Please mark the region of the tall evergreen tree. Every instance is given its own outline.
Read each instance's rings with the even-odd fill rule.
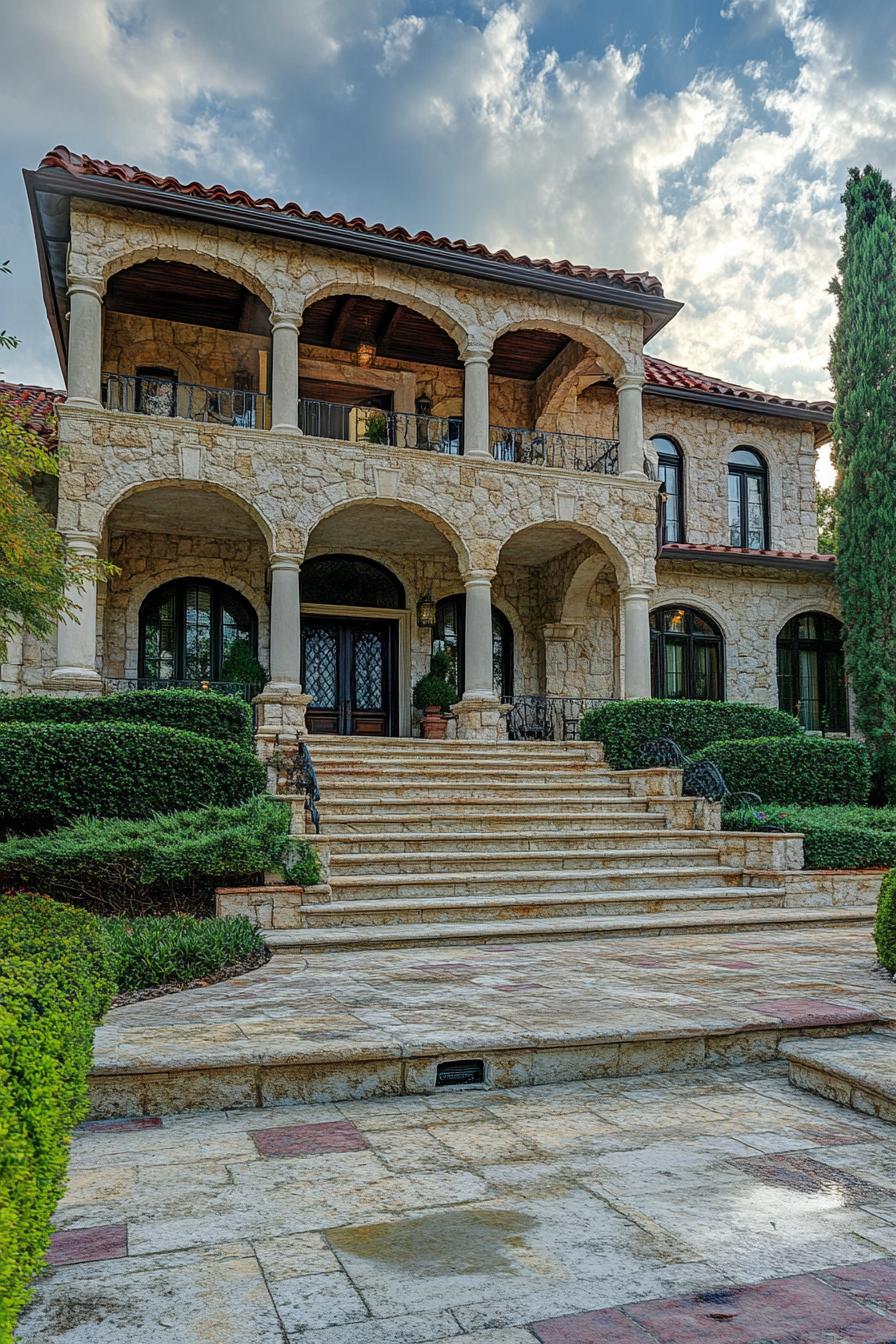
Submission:
[[[866,735],[880,786],[887,795],[896,798],[896,212],[891,185],[873,167],[850,172],[844,197],[846,224],[837,276],[830,286],[839,306],[830,367],[835,389],[833,461],[837,471],[837,579],[846,634],[846,660],[856,696],[858,726]]]

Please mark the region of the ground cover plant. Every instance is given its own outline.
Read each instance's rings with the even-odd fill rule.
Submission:
[[[29,892],[0,894],[0,1344],[11,1344],[16,1316],[28,1300],[30,1279],[40,1270],[50,1237],[50,1217],[64,1187],[69,1134],[87,1108],[86,1078],[90,1066],[94,1025],[103,1015],[113,993],[108,946],[100,921],[91,915]]]
[[[108,940],[111,970],[118,994],[127,994],[161,986],[183,984],[249,962],[260,964],[265,954],[264,943],[256,928],[245,916],[200,919],[189,915],[173,915],[166,917],[109,917],[102,922]]]
[[[265,872],[280,869],[287,879],[299,885],[312,885],[319,880],[320,869],[315,850],[303,840],[289,837],[290,805],[266,795],[258,795],[235,807],[212,807],[135,820],[83,818],[44,835],[9,839],[0,845],[0,885],[18,885],[31,887],[102,913],[138,914],[183,911],[211,913],[215,887],[260,881]]]
[[[252,709],[247,702],[235,696],[189,689],[147,690],[92,696],[66,697],[47,695],[0,695],[0,723],[84,723],[113,722],[154,723],[252,747]]]
[[[7,833],[46,830],[82,815],[137,818],[209,805],[234,805],[265,789],[265,769],[249,749],[231,741],[220,741],[195,733],[148,723],[0,723],[0,825]]]
[[[896,807],[876,808],[856,805],[804,806],[769,803],[756,808],[743,807],[723,813],[723,827],[728,830],[767,829],[771,827],[804,834],[805,867],[812,869],[843,868],[875,868],[896,865]]]
[[[581,719],[580,734],[584,740],[597,740],[603,743],[607,762],[613,769],[629,769],[637,767],[640,748],[647,741],[664,737],[671,738],[689,755],[718,740],[782,737],[795,737],[803,732],[795,716],[769,707],[732,701],[721,702],[655,699],[611,702],[587,710]]]
[[[865,804],[870,792],[870,769],[867,751],[863,743],[850,739],[818,737],[804,733],[796,737],[713,742],[696,754],[696,760],[708,760],[717,765],[732,792],[753,792],[763,800],[774,799],[783,804]]]

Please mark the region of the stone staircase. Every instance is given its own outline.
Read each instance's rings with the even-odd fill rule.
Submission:
[[[873,916],[860,891],[854,904],[821,903],[803,883],[796,897],[788,889],[782,856],[800,852],[798,838],[719,833],[716,809],[699,799],[681,798],[678,773],[661,770],[614,772],[603,764],[600,745],[588,743],[510,743],[496,746],[464,742],[319,737],[310,744],[320,786],[321,837],[307,837],[318,846],[329,875],[317,888],[271,887],[219,895],[222,914],[250,903],[272,949],[300,952],[664,933],[851,924]],[[305,832],[303,799],[292,798],[295,832]]]

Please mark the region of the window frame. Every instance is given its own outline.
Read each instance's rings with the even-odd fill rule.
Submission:
[[[702,609],[679,603],[666,603],[650,611],[651,677],[651,696],[658,699],[682,699],[695,700],[696,671],[695,650],[697,646],[717,648],[717,661],[718,697],[705,697],[718,704],[726,699],[726,678],[725,637],[717,622]],[[665,684],[666,665],[665,648],[667,639],[684,648],[684,692],[678,695],[668,695]],[[667,612],[685,612],[686,629],[682,635],[669,633],[663,627],[663,621]],[[703,621],[715,632],[711,636],[694,632],[694,616]]]
[[[684,466],[684,456],[680,444],[668,434],[658,434],[651,437],[651,443],[655,445],[658,462],[658,473],[661,484],[665,484],[659,474],[665,466],[674,470],[676,481],[676,496],[678,504],[678,518],[677,535],[671,536],[667,534],[667,514],[664,506],[662,525],[662,544],[672,544],[684,542],[686,538],[686,512]],[[663,452],[657,445],[669,445],[670,451]],[[664,492],[669,499],[668,492]]]
[[[223,646],[223,612],[224,598],[237,603],[249,614],[249,646],[254,656],[258,656],[258,618],[252,603],[239,591],[228,584],[198,576],[190,576],[168,581],[153,589],[143,600],[140,607],[138,627],[138,679],[157,683],[188,681],[222,682],[221,671],[225,652]],[[208,676],[189,676],[186,672],[186,594],[190,587],[207,588],[210,593],[210,671]],[[171,594],[174,599],[175,650],[173,675],[169,679],[146,671],[146,626],[151,609],[162,604]]]
[[[449,603],[457,604],[456,621],[456,678],[458,695],[462,696],[465,684],[465,619],[466,593],[454,593],[441,598],[436,604],[436,622],[432,630],[432,647],[434,651],[439,636],[438,632],[442,623],[442,614]],[[501,629],[502,639],[501,656],[502,666],[501,700],[511,699],[513,695],[514,679],[514,634],[510,621],[498,607],[491,604],[493,633],[496,628]]]
[[[739,444],[729,452],[727,463],[726,486],[726,523],[729,545],[745,550],[758,552],[770,549],[769,474],[767,461],[758,449],[749,444]],[[751,478],[760,482],[762,514],[762,546],[756,547],[749,546],[749,496],[748,483]],[[728,483],[733,477],[738,483],[738,505],[740,542],[731,541],[730,505],[732,501],[728,492]],[[732,462],[734,454],[741,451],[751,453],[760,464],[756,466]]]
[[[846,676],[842,621],[828,613],[816,610],[801,611],[789,618],[779,630],[775,645],[775,665],[779,707],[787,713],[796,714],[807,731],[850,734],[849,696]],[[838,674],[842,685],[842,700],[835,708],[834,716],[828,725],[815,728],[803,722],[802,714],[795,711],[793,699],[789,704],[784,693],[780,668],[780,656],[785,653],[789,662],[788,674],[792,688],[799,688],[801,684],[800,656],[803,652],[817,654],[817,671],[823,674],[817,677],[819,723],[827,707],[827,685],[822,671],[825,655],[836,654],[839,658]],[[839,627],[839,641],[824,636],[802,637],[799,633],[799,623],[811,617],[824,623],[822,627],[832,624]],[[801,697],[797,696],[796,703],[801,703]],[[792,628],[793,633],[786,634]]]

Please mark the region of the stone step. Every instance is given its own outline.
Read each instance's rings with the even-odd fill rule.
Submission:
[[[788,1060],[790,1082],[795,1086],[849,1107],[861,1113],[896,1123],[896,1030],[878,1027],[868,1034],[854,1038],[832,1038],[781,1042],[780,1054]]]
[[[378,874],[353,877],[330,877],[333,900],[453,896],[467,897],[485,890],[495,894],[513,895],[525,899],[540,893],[576,891],[591,893],[662,886],[668,890],[699,887],[740,885],[744,878],[741,870],[707,861],[691,863],[686,867],[667,867],[658,862],[643,867],[627,866],[558,871],[554,869],[525,871],[513,870],[471,873],[460,871],[428,873]]]
[[[568,782],[573,786],[592,780],[603,782],[611,781],[622,790],[625,783],[605,767],[584,762],[558,765],[543,763],[512,765],[492,763],[440,762],[435,761],[400,763],[370,761],[317,763],[315,769],[321,788],[343,781],[363,782],[376,787],[383,779],[400,783],[406,780],[449,780],[457,783],[482,780],[540,785],[544,778],[557,782]]]
[[[414,852],[381,854],[367,850],[356,854],[335,851],[331,854],[330,867],[331,883],[357,877],[412,874],[441,874],[448,865],[452,874],[464,874],[471,884],[498,871],[517,875],[588,871],[623,865],[665,867],[686,863],[690,867],[710,867],[719,864],[719,845],[695,845],[693,839],[644,847],[639,836],[634,835],[630,847],[580,849],[574,848],[493,850],[477,849],[471,852],[421,850]]]
[[[677,849],[693,844],[707,844],[707,831],[664,829],[656,824],[656,818],[644,815],[644,826],[629,824],[575,830],[559,827],[537,831],[516,829],[473,831],[453,830],[440,832],[424,831],[373,831],[364,834],[328,832],[320,838],[330,843],[332,859],[365,854],[372,861],[378,862],[385,856],[399,856],[426,852],[443,856],[454,855],[461,850],[474,854],[491,851],[495,853],[544,853],[562,846],[564,851],[597,848],[626,850],[633,846],[646,844]],[[631,821],[642,822],[639,815]]]
[[[312,756],[327,754],[359,755],[364,754],[458,754],[492,756],[501,755],[525,755],[600,754],[602,746],[599,742],[575,740],[557,741],[549,740],[505,741],[498,743],[485,743],[473,740],[396,737],[350,737],[315,734],[305,739]]]
[[[387,899],[368,901],[337,901],[301,905],[301,928],[337,928],[439,923],[476,923],[498,919],[506,921],[516,938],[516,921],[538,918],[569,918],[582,916],[659,914],[675,911],[783,908],[784,894],[778,887],[752,887],[720,887],[673,891],[660,888],[597,894],[586,892],[554,892],[521,898],[505,895],[475,895],[453,898]]]
[[[333,810],[321,804],[322,831],[324,835],[335,839],[341,836],[361,838],[387,830],[394,832],[425,833],[440,835],[462,831],[465,824],[484,827],[493,835],[517,831],[522,823],[530,834],[567,835],[583,830],[624,827],[633,829],[662,827],[664,816],[633,808],[627,813],[600,808],[585,808],[577,812],[566,809],[559,819],[543,812],[509,811],[483,813],[477,810],[473,819],[467,809],[440,809],[426,808],[414,812],[402,807],[398,811],[386,810],[373,813],[343,809]]]
[[[541,784],[488,781],[458,785],[440,780],[417,779],[395,784],[387,776],[377,785],[346,780],[328,781],[321,788],[322,801],[340,803],[345,800],[355,798],[379,804],[390,801],[466,803],[468,807],[491,801],[526,803],[532,809],[541,801],[545,807],[556,807],[587,802],[614,799],[621,801],[629,796],[628,792],[612,782],[590,781],[571,787],[568,783],[547,781]]]
[[[874,907],[857,907],[846,909],[788,909],[685,912],[628,916],[593,916],[569,919],[549,918],[521,920],[510,928],[506,921],[485,921],[466,924],[415,924],[327,929],[297,929],[264,931],[263,937],[274,954],[298,954],[394,947],[502,943],[535,940],[545,941],[673,934],[711,934],[772,929],[834,928],[872,923],[876,912]]]

